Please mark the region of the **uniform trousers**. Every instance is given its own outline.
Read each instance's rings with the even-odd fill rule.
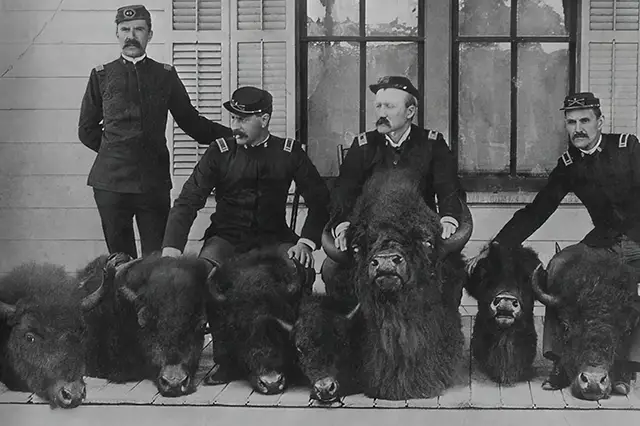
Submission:
[[[100,216],[104,235],[108,250],[110,254],[120,252],[128,254],[133,258],[137,258],[137,252],[134,235],[133,222],[134,216],[140,236],[142,253],[143,256],[162,249],[162,242],[170,208],[170,191],[166,190],[144,193],[121,193],[94,188],[94,197]]]

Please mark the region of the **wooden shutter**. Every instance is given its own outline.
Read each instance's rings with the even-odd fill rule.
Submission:
[[[605,1],[583,0],[581,79],[581,90],[594,92],[601,100],[602,110],[605,116],[605,132],[622,133],[640,133],[640,122],[638,104],[640,31],[640,0],[611,0]]]
[[[271,133],[281,137],[295,137],[295,35],[294,24],[295,3],[283,0],[237,0],[232,7],[233,22],[231,27],[232,53],[231,57],[236,59],[232,65],[233,87],[252,85],[269,91],[274,97],[274,108],[270,126]]]
[[[173,30],[189,30],[193,31],[206,30],[222,30],[222,0],[173,0],[172,5]]]
[[[201,114],[214,121],[222,122],[223,82],[222,47],[221,43],[174,43],[173,48],[173,64],[186,88],[192,102]],[[183,132],[173,120],[173,176],[188,176],[206,149],[207,145],[200,145]]]

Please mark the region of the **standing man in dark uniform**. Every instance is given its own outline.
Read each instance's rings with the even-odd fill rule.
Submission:
[[[204,236],[204,243],[199,256],[209,261],[212,267],[221,265],[232,255],[267,246],[275,247],[282,256],[295,259],[307,268],[313,268],[312,251],[319,247],[322,229],[328,219],[329,192],[324,181],[300,144],[293,139],[283,139],[270,134],[269,127],[272,111],[272,95],[268,92],[251,86],[238,88],[223,106],[231,113],[233,137],[219,138],[207,150],[184,185],[170,212],[161,253],[165,256],[176,256],[181,254],[186,244],[189,232],[198,211],[204,206],[209,195],[215,188],[216,210],[211,216],[211,223]],[[285,223],[285,211],[288,193],[293,180],[308,206],[308,214],[299,238]],[[307,281],[309,292],[313,283],[312,279]]]
[[[201,143],[209,143],[219,137],[230,136],[230,129],[202,117],[192,105],[184,86],[172,66],[156,62],[146,56],[146,47],[153,35],[150,13],[143,5],[119,7],[116,14],[116,35],[121,48],[121,55],[118,59],[93,69],[82,101],[78,130],[79,140],[98,154],[88,177],[88,185],[92,185],[109,253],[124,252],[135,258],[137,254],[134,238],[133,219],[135,215],[140,236],[143,255],[160,249],[170,205],[170,190],[172,186],[169,167],[169,156],[165,135],[168,110],[172,114],[178,125],[191,137]]]
[[[419,92],[405,76],[384,76],[375,84],[369,86],[371,91],[376,95],[375,106],[377,116],[376,129],[358,135],[354,140],[345,157],[332,194],[332,210],[329,224],[336,248],[341,251],[347,250],[346,231],[350,224],[348,218],[367,179],[376,171],[393,168],[408,168],[418,172],[425,202],[432,209],[439,212],[443,229],[442,238],[449,238],[458,228],[462,208],[459,196],[460,185],[456,173],[456,162],[442,134],[433,130],[423,129],[411,123],[417,111]],[[322,267],[322,276],[329,293],[334,291],[333,282],[342,267],[328,256]],[[436,193],[438,198],[438,209],[436,209]]]
[[[569,148],[559,159],[545,186],[530,204],[516,212],[493,240],[505,246],[519,245],[544,224],[568,192],[573,192],[583,203],[592,219],[594,227],[580,243],[566,248],[553,258],[548,267],[549,275],[572,257],[588,251],[610,251],[618,254],[622,261],[636,268],[640,268],[640,145],[636,136],[631,134],[602,134],[603,119],[599,99],[589,92],[567,96],[564,101],[565,124],[571,141]],[[560,325],[555,311],[547,306],[543,340],[543,355],[554,361],[554,368],[543,386],[548,389],[560,389],[568,379],[557,363],[562,349],[562,342],[558,341]],[[628,361],[640,362],[640,329],[636,328],[632,338]],[[630,371],[626,370],[614,383],[613,390],[621,394],[627,394],[630,389]],[[478,261],[486,256],[487,249],[469,261],[469,272],[473,270]]]

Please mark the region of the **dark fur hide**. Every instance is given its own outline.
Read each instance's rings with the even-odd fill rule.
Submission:
[[[352,241],[357,250],[352,278],[365,320],[365,330],[362,337],[362,383],[368,396],[387,399],[428,398],[441,394],[452,382],[455,370],[462,356],[463,336],[461,330],[461,320],[457,304],[464,281],[464,269],[460,254],[445,255],[441,238],[441,227],[438,216],[426,206],[415,183],[419,181],[406,172],[393,170],[371,177],[354,209],[347,240]],[[394,292],[381,291],[374,283],[375,277],[370,275],[370,267],[373,256],[388,249],[396,250],[406,260],[401,288]]]
[[[475,320],[471,342],[472,353],[482,370],[493,380],[502,384],[512,384],[529,378],[532,372],[532,366],[536,353],[537,335],[535,330],[533,313],[534,303],[534,296],[531,284],[532,273],[540,263],[538,256],[532,249],[521,247],[505,247],[494,243],[489,246],[488,256],[478,262],[466,285],[468,293],[478,301],[478,311]],[[491,306],[496,296],[505,292],[516,297],[520,310],[513,323],[507,328],[500,327],[497,323]]]

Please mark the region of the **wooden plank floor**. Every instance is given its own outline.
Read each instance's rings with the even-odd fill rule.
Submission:
[[[575,398],[567,391],[545,391],[540,387],[549,370],[551,364],[542,358],[539,349],[535,364],[536,374],[532,380],[509,387],[499,386],[491,381],[480,371],[470,356],[469,342],[474,317],[466,314],[463,318],[463,328],[465,336],[465,358],[459,368],[455,384],[438,398],[395,401],[372,399],[361,394],[345,397],[342,402],[331,406],[336,408],[421,409],[515,409],[520,410],[543,409],[606,410],[640,410],[640,384],[632,382],[633,390],[629,396],[612,395],[609,399],[597,402],[582,401]],[[129,383],[112,383],[102,379],[87,378],[87,397],[83,405],[199,406],[264,407],[290,407],[294,408],[317,407],[317,403],[309,402],[309,389],[302,387],[293,387],[278,395],[263,395],[256,393],[244,380],[217,386],[199,386],[194,394],[176,398],[163,398],[149,380]],[[9,391],[0,383],[0,404],[39,405],[47,403],[33,394]],[[202,360],[195,382],[199,384],[202,379],[214,366],[210,341],[204,347]],[[542,334],[542,317],[536,317],[536,326],[540,343]]]

